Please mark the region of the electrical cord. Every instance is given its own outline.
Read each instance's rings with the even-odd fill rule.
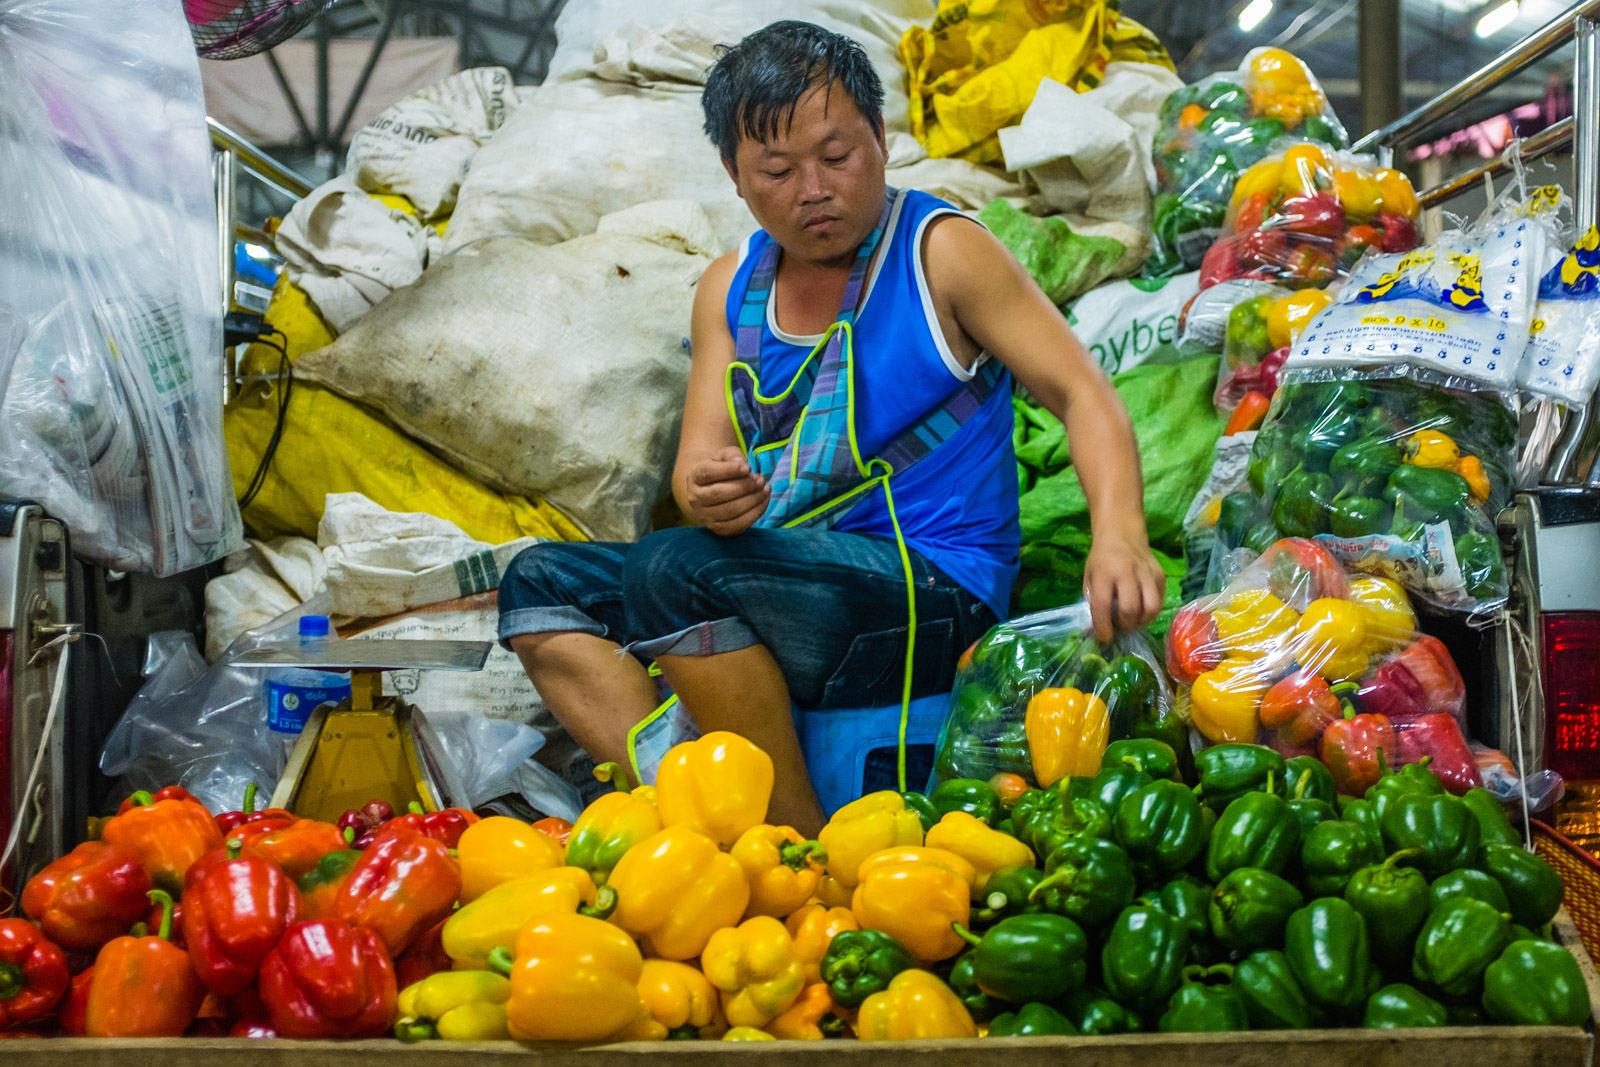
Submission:
[[[273,431],[244,494],[238,501],[238,506],[242,511],[254,500],[264,485],[267,473],[283,434],[294,382],[293,366],[283,345],[263,335],[254,342],[276,350],[280,353],[280,363],[277,377],[278,407]],[[273,328],[269,332],[287,341],[287,337],[281,329]]]

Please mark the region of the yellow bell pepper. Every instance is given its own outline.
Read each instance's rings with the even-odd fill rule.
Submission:
[[[1269,198],[1277,193],[1282,179],[1282,163],[1278,160],[1263,160],[1247,168],[1237,179],[1229,204],[1236,207],[1252,195],[1260,194]]]
[[[1448,470],[1454,470],[1460,459],[1460,451],[1454,440],[1444,433],[1434,430],[1419,430],[1411,435],[1404,446],[1405,462],[1415,466]]]
[[[603,1041],[632,1025],[645,1010],[638,989],[643,962],[638,948],[628,934],[610,923],[582,915],[552,914],[533,918],[517,935],[510,974],[511,994],[507,1006],[509,1031],[516,1040],[572,1041]],[[502,965],[505,953],[498,951],[490,956],[491,967]]]
[[[1228,605],[1213,612],[1218,632],[1218,641],[1228,657],[1236,659],[1258,659],[1280,652],[1298,621],[1298,613],[1270,592],[1252,589],[1239,592],[1231,598]]]
[[[896,939],[917,959],[929,963],[949,958],[966,947],[966,941],[952,929],[953,922],[966,926],[970,917],[970,902],[977,872],[967,860],[947,850],[912,846],[885,849],[863,860],[859,873],[860,880],[853,896],[852,909],[862,928],[882,930]]]
[[[1307,669],[1322,675],[1324,666],[1337,657],[1358,654],[1367,638],[1363,613],[1357,605],[1347,600],[1325,597],[1311,602],[1299,620],[1290,644],[1296,660]]]
[[[1193,725],[1212,743],[1235,742],[1254,742],[1259,732],[1259,708],[1271,679],[1263,676],[1253,661],[1228,659],[1216,668],[1197,677],[1190,690],[1190,708]]]
[[[633,935],[646,939],[652,954],[670,960],[685,960],[700,955],[714,931],[738,923],[749,901],[749,889],[743,870],[732,856],[720,851],[713,840],[683,824],[667,827],[630,850],[615,867],[607,884],[617,893],[617,904],[610,920]]]
[[[1414,220],[1418,217],[1421,210],[1413,188],[1408,178],[1401,172],[1391,169],[1378,170],[1374,177],[1379,187],[1384,210]]]
[[[1481,505],[1488,500],[1491,490],[1491,486],[1482,462],[1478,457],[1470,455],[1461,455],[1454,468],[1455,472],[1467,481],[1473,502]]]
[[[656,775],[657,804],[663,827],[685,825],[725,847],[732,846],[747,829],[765,820],[774,780],[772,758],[748,740],[728,731],[713,731],[696,740],[678,745],[667,752]]]
[[[978,1037],[977,1027],[961,1000],[935,975],[923,970],[906,970],[895,976],[886,989],[868,997],[861,1006],[856,1024],[857,1036],[864,1041],[885,1041],[969,1038]]]
[[[505,976],[484,970],[439,972],[411,985],[399,993],[396,1006],[398,1017],[393,1031],[403,1042],[436,1038],[449,1041],[505,1040],[509,1038],[506,1003],[511,996],[511,982]]]
[[[598,884],[603,884],[616,864],[630,848],[662,829],[662,821],[654,801],[643,796],[637,791],[618,790],[598,798],[581,813],[568,836],[565,853],[565,864],[588,870]]]
[[[775,1018],[765,1028],[766,1032],[779,1040],[821,1040],[831,1036],[841,1036],[849,1029],[837,1011],[828,984],[818,982],[807,985],[793,1005]]]
[[[819,902],[806,904],[787,917],[784,924],[794,941],[796,955],[804,967],[807,984],[814,984],[821,981],[820,964],[834,936],[843,931],[860,929],[859,923],[848,907],[829,907]]]
[[[615,893],[608,889],[600,891],[601,902],[598,908],[586,908],[597,903],[597,890],[586,871],[573,867],[559,867],[537,873],[518,877],[494,887],[450,916],[444,923],[441,939],[445,954],[458,963],[483,964],[494,949],[512,943],[518,931],[533,916],[552,912],[581,913],[604,919],[615,900]]]
[[[1348,218],[1355,221],[1367,221],[1377,216],[1383,209],[1382,193],[1379,184],[1359,171],[1340,168],[1333,171],[1334,191]]]
[[[1092,776],[1098,773],[1102,757],[1109,739],[1109,712],[1103,701],[1092,693],[1086,694],[1071,686],[1041,689],[1029,701],[1023,720],[1034,775],[1041,788],[1046,788],[1063,776]]]
[[[720,992],[724,1014],[731,1025],[761,1028],[785,1011],[798,999],[804,985],[804,967],[796,956],[793,940],[781,921],[769,916],[756,916],[735,927],[721,928],[712,935],[701,956],[701,965],[706,977]]]
[[[1010,835],[992,828],[984,821],[966,812],[954,811],[945,814],[927,834],[926,843],[928,847],[949,851],[970,863],[977,873],[972,894],[974,900],[981,899],[990,876],[998,869],[1009,866],[1033,866],[1035,860],[1032,850]]]
[[[729,852],[744,871],[750,887],[750,900],[746,912],[747,916],[762,915],[783,918],[805,903],[816,891],[827,856],[826,850],[816,841],[809,841],[792,828],[760,824],[743,833]]]
[[[716,1040],[729,1029],[722,1013],[717,992],[703,973],[690,965],[672,961],[648,959],[643,962],[638,989],[645,1011],[633,1024],[613,1036],[620,1041]]]
[[[854,886],[847,886],[829,874],[824,874],[820,880],[816,893],[817,901],[829,908],[849,908]],[[920,819],[918,825],[918,844],[921,841]]]
[[[1314,196],[1323,188],[1332,186],[1332,165],[1327,152],[1317,145],[1308,143],[1293,146],[1284,152],[1281,188],[1286,195]]]
[[[1369,665],[1369,657],[1365,651],[1359,649],[1340,653],[1326,659],[1316,671],[1323,679],[1331,684],[1358,680],[1365,674]]]
[[[551,838],[521,820],[502,816],[492,816],[473,823],[460,837],[457,848],[462,884],[460,899],[463,903],[471,902],[492,888],[520,876],[562,866],[562,847]]]
[[[750,1027],[736,1027],[727,1031],[722,1037],[721,1041],[773,1041],[778,1039],[762,1030]]]
[[[924,841],[921,821],[915,812],[907,809],[899,792],[881,791],[867,795],[840,808],[818,834],[818,839],[828,853],[827,873],[844,890],[853,890],[858,883],[858,870],[863,860],[881,850],[899,845],[919,845]],[[832,889],[824,884],[818,892]],[[833,905],[825,895],[823,900]]]
[[[1361,576],[1350,579],[1350,600],[1361,610],[1367,638],[1361,649],[1370,655],[1401,647],[1413,639],[1417,626],[1417,620],[1404,589],[1396,582],[1387,578],[1372,576]]]
[[[1312,319],[1332,302],[1332,298],[1323,290],[1307,289],[1292,293],[1275,300],[1268,310],[1267,327],[1269,341],[1275,348],[1293,344]]]

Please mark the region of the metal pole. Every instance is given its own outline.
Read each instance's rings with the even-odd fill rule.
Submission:
[[[1399,117],[1402,111],[1401,9],[1399,0],[1360,0],[1358,72],[1363,132],[1383,128]]]
[[[331,140],[338,145],[343,145],[351,122],[381,55],[390,37],[404,0],[389,0],[380,28],[355,85],[352,89],[345,108]]]
[[[1600,198],[1600,22],[1593,18],[1579,17],[1575,22],[1574,109],[1575,121],[1573,147],[1574,187],[1576,216],[1580,233],[1597,223],[1597,202]]]
[[[237,223],[235,208],[236,185],[235,156],[232,148],[220,148],[213,157],[214,187],[217,217],[218,252],[222,293],[222,315],[226,316],[231,311],[234,281],[235,228]],[[225,404],[231,397],[235,371],[233,349],[227,349],[224,354],[222,393]]]
[[[312,183],[233,131],[208,116],[206,123],[213,145],[219,149],[227,149],[233,153],[239,166],[292,199],[302,199],[313,190]]]
[[[326,154],[326,177],[333,177],[332,146],[330,142],[330,116],[329,55],[331,36],[331,26],[328,14],[324,11],[317,16],[315,36],[316,54],[316,94],[317,116],[315,149],[319,163],[323,163]]]

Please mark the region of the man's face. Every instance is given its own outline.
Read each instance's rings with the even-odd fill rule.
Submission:
[[[848,259],[876,225],[884,204],[886,152],[882,135],[857,108],[848,93],[835,82],[826,89],[815,87],[801,99],[787,128],[781,124],[772,141],[763,143],[745,136],[739,141],[733,166],[724,161],[739,193],[759,223],[787,253],[815,262],[831,262]]]

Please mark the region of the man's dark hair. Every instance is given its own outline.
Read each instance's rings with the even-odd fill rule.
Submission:
[[[766,143],[791,123],[798,103],[812,87],[838,82],[875,129],[882,132],[883,88],[862,47],[853,39],[804,21],[786,20],[772,23],[731,46],[719,46],[719,57],[708,74],[702,101],[705,118],[704,129],[725,160],[732,163],[741,135]]]

